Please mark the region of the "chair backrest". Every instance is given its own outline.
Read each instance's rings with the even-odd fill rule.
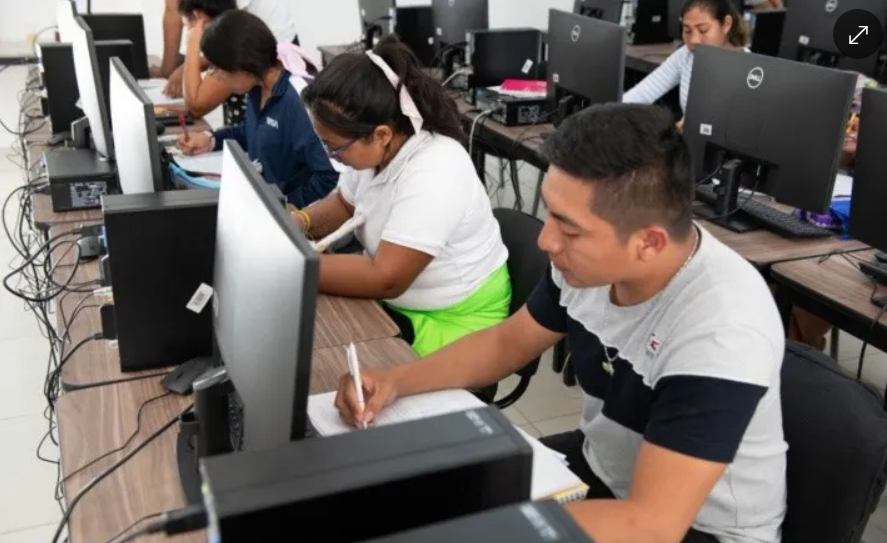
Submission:
[[[509,252],[507,264],[512,284],[512,298],[510,314],[514,313],[522,307],[537,284],[547,271],[550,264],[547,254],[538,247],[537,241],[543,225],[542,221],[535,217],[520,211],[504,208],[497,208],[492,211],[499,224],[503,241]]]
[[[782,386],[781,391],[785,437],[789,447],[787,458],[787,513],[783,529],[783,543],[859,543],[868,519],[876,507],[887,480],[887,417],[879,393],[871,387],[857,381],[828,356],[805,345],[790,342],[787,348],[782,370]]]

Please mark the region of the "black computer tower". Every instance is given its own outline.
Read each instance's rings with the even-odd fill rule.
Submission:
[[[450,521],[429,526],[383,538],[374,539],[365,543],[553,543],[594,543],[571,518],[557,502],[550,500],[514,505]]]
[[[110,279],[114,301],[121,368],[124,372],[177,365],[191,359],[212,354],[212,318],[210,309],[206,308],[198,314],[186,307],[201,284],[212,285],[218,200],[218,190],[194,190],[110,196],[104,198],[103,210],[110,267]]]
[[[71,45],[64,43],[41,43],[39,46],[42,77],[48,103],[49,111],[45,112],[49,116],[53,134],[71,131],[71,122],[85,115],[76,105],[79,95]],[[133,65],[133,47],[131,42],[127,40],[95,41],[100,78],[106,102],[104,107],[109,108],[110,92],[109,88],[110,74],[110,58],[119,57],[131,72]]]
[[[665,43],[673,42],[672,32],[669,23],[670,4],[674,3],[669,0],[639,0],[635,8],[634,17],[634,23],[632,29],[632,44],[639,45]]]
[[[433,13],[431,6],[414,6],[410,7],[396,7],[395,33],[400,40],[410,48],[419,59],[423,66],[431,68],[435,57],[434,35],[435,31]]]
[[[102,159],[94,150],[63,148],[46,150],[42,156],[48,180],[53,212],[63,212],[86,209],[96,209],[101,207],[102,197],[119,191],[116,168],[106,160]]]
[[[255,542],[258,533],[283,534],[297,526],[300,533],[317,533],[325,543],[354,543],[529,500],[531,489],[532,447],[494,406],[320,439],[308,439],[265,451],[243,452],[206,458],[200,462],[211,522],[209,530],[227,543]]]

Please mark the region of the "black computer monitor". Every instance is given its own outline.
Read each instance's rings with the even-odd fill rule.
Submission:
[[[507,79],[526,79],[537,80],[545,77],[544,68],[544,52],[545,46],[543,33],[536,29],[502,29],[500,30],[485,30],[469,32],[470,37],[467,56],[467,63],[472,69],[472,74],[469,78],[469,86],[475,88],[499,85]]]
[[[395,9],[395,0],[358,0],[358,6],[361,19],[361,26],[363,35],[364,45],[367,50],[372,49],[377,42],[383,37],[392,33],[394,27]]]
[[[874,77],[879,56],[879,51],[864,59],[853,59],[842,55],[835,45],[834,30],[837,20],[846,12],[858,9],[866,10],[877,16],[883,28],[887,19],[887,0],[822,1],[803,0],[793,3],[786,16],[779,53],[779,57],[823,66],[854,71]]]
[[[621,23],[623,4],[623,0],[575,0],[573,11],[575,14],[593,18],[617,24]]]
[[[314,323],[319,281],[319,257],[239,145],[230,140],[225,143],[219,199],[212,303],[214,335],[220,357],[243,406],[243,450],[265,449],[303,438],[306,432],[306,414],[310,375]]]
[[[548,78],[549,94],[557,103],[557,112],[554,120],[556,125],[573,113],[595,103],[621,102],[624,82],[627,30],[619,25],[563,11],[551,9],[549,13],[548,48]]]
[[[395,18],[394,22],[395,32],[399,39],[413,51],[419,59],[423,66],[431,67],[435,54],[435,31],[433,9],[429,6],[414,6],[412,7],[398,7],[395,12]]]
[[[852,237],[882,251],[887,251],[887,229],[884,218],[887,207],[887,184],[883,173],[887,170],[887,155],[884,151],[887,146],[887,93],[877,89],[865,88],[862,95],[862,114],[860,118],[856,158],[853,177],[853,190],[850,208],[849,233]],[[887,285],[887,264],[877,259],[870,263],[861,262],[860,266],[866,274]]]
[[[762,11],[750,11],[745,14],[751,33],[751,39],[750,50],[755,53],[770,56],[778,56],[787,13],[787,9],[771,9]]]
[[[435,45],[445,77],[449,77],[453,72],[453,66],[457,59],[464,58],[464,48],[468,40],[467,33],[471,30],[483,30],[489,28],[489,13],[488,0],[432,0],[432,6],[435,29]]]
[[[96,41],[121,40],[129,40],[132,44],[132,75],[137,79],[149,79],[149,67],[143,16],[139,14],[114,14],[102,13],[102,14],[81,15],[93,32],[93,36]]]
[[[769,194],[779,202],[812,212],[825,213],[829,208],[841,149],[857,78],[855,74],[739,51],[700,45],[695,51],[693,73],[684,125],[684,135],[691,149],[697,181],[718,180],[716,209],[701,209],[699,215],[739,232],[750,230],[741,208],[749,199],[738,196],[741,184],[755,193]]]
[[[667,24],[669,37],[673,40],[682,41],[683,37],[682,11],[685,0],[669,0],[667,8],[668,14]]]
[[[670,43],[673,39],[672,32],[671,15],[676,6],[675,0],[637,0],[634,10],[634,22],[632,26],[632,44],[637,45],[666,43]],[[680,14],[680,7],[677,5],[677,13]]]
[[[112,159],[114,155],[111,138],[109,118],[106,99],[99,68],[99,62],[91,30],[81,17],[75,17],[74,22],[70,29],[72,49],[81,108],[88,119],[95,148],[99,155],[107,159]]]
[[[110,60],[110,116],[115,128],[112,134],[115,152],[117,158],[118,180],[123,194],[132,194],[158,192],[164,190],[164,178],[160,148],[157,137],[153,103],[139,86],[136,80],[119,58],[115,57]]]

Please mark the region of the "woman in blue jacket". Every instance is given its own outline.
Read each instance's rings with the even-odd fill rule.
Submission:
[[[230,10],[210,22],[198,19],[191,31],[201,33],[201,51],[219,77],[236,93],[248,94],[246,123],[210,132],[194,133],[179,138],[178,147],[186,154],[193,155],[222,149],[223,140],[234,139],[246,150],[251,160],[259,166],[266,181],[278,185],[290,204],[300,208],[319,200],[331,192],[337,186],[338,174],[331,164],[321,143],[314,131],[306,110],[298,96],[305,83],[306,73],[294,74],[285,68],[280,59],[289,57],[278,53],[278,43],[270,30],[258,17],[241,10]]]

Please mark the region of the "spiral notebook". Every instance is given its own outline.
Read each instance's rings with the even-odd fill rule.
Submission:
[[[517,428],[533,449],[533,459],[531,496],[533,500],[554,499],[562,503],[581,500],[585,498],[588,488],[568,467],[564,456],[550,449],[534,438]],[[462,390],[447,390],[398,399],[393,405],[385,409],[376,419],[375,425],[388,425],[477,408],[486,405],[469,392]],[[322,436],[332,436],[356,430],[342,421],[334,404],[336,392],[309,396],[308,407],[308,415],[317,432]]]

